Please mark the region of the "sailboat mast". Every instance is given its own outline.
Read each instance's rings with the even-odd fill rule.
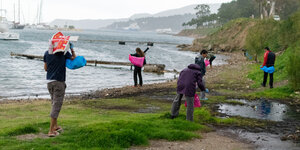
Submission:
[[[14,5],[14,23],[16,23],[15,14],[16,13],[15,10],[15,2]]]
[[[18,0],[18,21],[20,24],[20,0]]]
[[[3,16],[2,11],[2,0],[0,0],[0,5],[1,3],[0,9],[1,17],[0,15],[1,19],[0,21],[1,21]]]
[[[39,13],[39,21],[38,19],[40,25],[42,18],[42,10],[43,4],[43,0],[40,0],[40,4]]]

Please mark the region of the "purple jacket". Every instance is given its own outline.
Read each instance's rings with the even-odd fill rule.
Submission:
[[[202,82],[202,75],[200,70],[200,66],[196,64],[190,64],[189,66],[180,72],[180,75],[177,84],[177,93],[179,94],[183,94],[186,96],[190,97],[194,97],[196,90],[196,84],[197,82],[198,86],[201,90],[201,91],[205,91],[205,88]]]

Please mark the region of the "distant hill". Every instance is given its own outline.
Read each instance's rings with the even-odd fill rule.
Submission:
[[[135,14],[130,17],[130,19],[135,19],[142,18],[151,17],[152,15],[148,13],[141,13],[139,14]]]
[[[152,17],[163,17],[177,15],[190,14],[188,13],[193,14],[194,14],[197,12],[193,9],[199,4],[195,4],[193,5],[189,5],[181,8],[168,10],[160,12],[156,14],[152,15]],[[217,13],[219,8],[220,8],[221,4],[209,4],[211,12],[212,13]]]
[[[51,22],[50,25],[52,26],[56,25],[57,26],[62,27],[65,25],[72,25],[79,29],[95,29],[104,28],[106,27],[111,28],[114,26],[113,23],[119,22],[124,22],[128,21],[132,23],[132,19],[133,20],[144,18],[150,18],[147,20],[151,20],[153,23],[160,24],[160,22],[155,22],[159,20],[163,21],[161,19],[153,19],[155,18],[173,16],[167,20],[171,20],[177,17],[173,17],[175,16],[179,17],[178,21],[181,21],[179,23],[175,21],[174,22],[170,22],[170,27],[168,27],[166,22],[162,23],[165,24],[160,27],[176,29],[177,30],[183,27],[175,27],[174,24],[177,24],[181,26],[182,23],[188,21],[192,19],[193,18],[189,17],[197,12],[193,9],[198,5],[194,4],[196,5],[189,5],[181,8],[168,10],[164,11],[154,14],[145,13],[135,14],[130,17],[131,18],[115,19],[103,19],[93,20],[89,19],[83,20],[75,20],[57,19]],[[220,9],[221,4],[209,4],[212,13],[217,13],[218,9],[219,7]],[[182,16],[186,14],[190,14],[186,19],[180,17],[181,16]],[[143,29],[150,29],[150,27],[141,27],[142,23],[138,25]],[[128,25],[127,27],[131,24],[126,24]],[[151,28],[152,30],[156,28]]]
[[[182,25],[183,23],[191,20],[191,19],[197,17],[193,14],[186,14],[184,15],[177,15],[165,17],[153,17],[141,18],[133,20],[126,21],[120,22],[116,22],[106,27],[107,29],[128,30],[133,30],[152,31],[159,31],[163,32],[165,31],[171,33],[177,32],[183,29],[184,28]]]
[[[190,14],[194,14],[197,12],[193,9],[199,4],[192,4],[194,5],[190,5],[183,7],[175,9],[168,10],[160,12],[155,14],[143,13],[139,14],[135,14],[130,17],[130,19],[134,19],[150,17],[164,17],[178,15]],[[217,3],[219,4],[209,4],[211,12],[212,13],[217,13],[219,8],[221,7],[221,3]]]
[[[122,21],[126,21],[129,19],[105,19],[93,20],[89,19],[85,20],[70,20],[60,19],[56,19],[50,23],[50,26],[52,26],[56,25],[60,27],[63,27],[65,25],[72,25],[76,27],[74,28],[83,29],[97,29],[105,27],[115,22]]]

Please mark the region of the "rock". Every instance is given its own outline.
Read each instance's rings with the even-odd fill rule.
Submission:
[[[280,139],[283,141],[287,141],[288,140],[287,136],[282,136]]]

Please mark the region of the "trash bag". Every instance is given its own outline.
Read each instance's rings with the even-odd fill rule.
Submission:
[[[86,59],[82,56],[77,56],[75,59],[71,60],[72,59],[67,59],[66,62],[66,67],[69,69],[75,70],[73,69],[78,69],[85,66],[86,64]]]
[[[208,59],[204,59],[206,60],[204,61],[205,63],[206,68],[210,63]]]
[[[261,68],[260,69],[267,73],[273,73],[275,70],[274,66],[268,67],[265,66]]]
[[[129,55],[129,61],[134,65],[139,67],[143,67],[144,63],[144,61],[145,57],[136,57]]]
[[[196,94],[195,93],[194,100],[194,107],[201,107],[201,103],[198,95]],[[187,107],[187,102],[185,102],[185,107]]]

